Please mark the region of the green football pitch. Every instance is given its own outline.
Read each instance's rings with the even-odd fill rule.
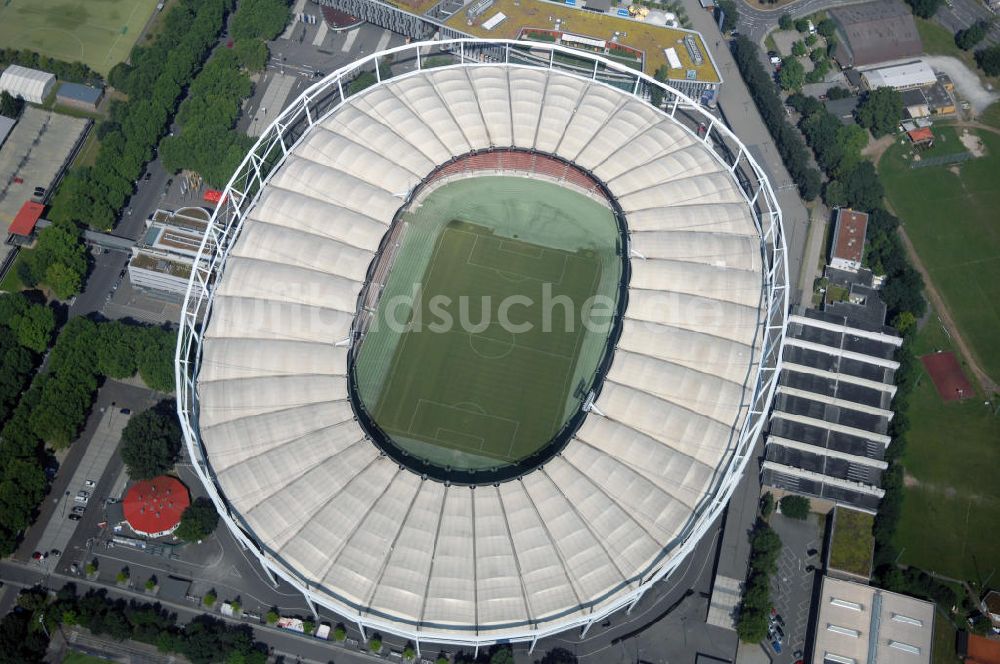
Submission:
[[[514,177],[482,177],[445,184],[430,194],[421,206],[405,215],[401,245],[380,300],[377,315],[362,344],[355,368],[360,397],[379,426],[410,454],[440,466],[461,469],[491,468],[516,462],[548,444],[586,397],[605,349],[621,274],[621,262],[617,250],[617,229],[610,209],[584,196],[549,183]],[[595,314],[586,327],[581,320],[594,296],[605,296],[589,310]]]
[[[0,0],[0,44],[7,48],[29,49],[48,56],[68,61],[81,61],[105,76],[114,65],[126,59],[132,47],[157,4],[157,0],[93,0],[89,2],[68,2],[64,0]]]

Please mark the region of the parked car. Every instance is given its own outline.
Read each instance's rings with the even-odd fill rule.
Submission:
[[[773,625],[777,625],[781,627],[785,627],[785,623],[781,615],[776,612],[772,612],[770,619],[770,623]]]
[[[86,491],[80,489],[74,498],[75,501],[79,503],[86,503],[89,501],[90,493]]]
[[[776,653],[780,654],[782,651],[782,645],[781,641],[777,640],[772,640],[771,645],[775,652]]]
[[[83,518],[80,514],[72,513],[67,516],[68,520],[79,521]]]
[[[122,408],[120,412],[121,414],[125,415],[129,415],[131,414],[131,410],[128,408]]]
[[[84,487],[88,489],[93,489],[96,485],[96,483],[92,480],[87,479],[84,484]]]
[[[82,514],[84,513],[86,508],[83,506],[77,505],[79,506],[74,506],[72,509],[72,513],[77,514]]]

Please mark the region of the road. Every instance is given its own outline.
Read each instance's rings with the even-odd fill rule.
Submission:
[[[817,12],[835,7],[866,2],[871,0],[799,0],[775,9],[760,9],[745,0],[738,0],[738,9],[740,16],[737,26],[739,31],[757,44],[762,45],[765,37],[771,31],[776,28],[781,14],[788,13],[794,18],[800,18]],[[964,0],[971,3],[975,0]]]
[[[953,33],[970,26],[978,20],[992,20],[996,16],[979,0],[952,0],[951,5],[943,4],[934,16],[934,21],[941,25]],[[977,48],[990,44],[1000,43],[1000,21],[994,21],[985,39]]]
[[[775,191],[782,214],[788,248],[789,284],[798,284],[808,232],[809,216],[761,118],[740,75],[726,41],[722,37],[710,13],[702,10],[696,0],[682,0],[695,29],[701,32],[725,81],[719,97],[719,105],[725,120],[734,133],[741,139],[766,172]],[[791,298],[793,304],[799,297],[793,294]]]

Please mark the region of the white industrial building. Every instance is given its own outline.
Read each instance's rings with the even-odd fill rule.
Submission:
[[[865,86],[870,90],[882,87],[887,87],[902,91],[933,85],[937,83],[937,75],[930,66],[920,59],[910,62],[875,68],[862,71],[861,76]]]
[[[823,579],[816,623],[816,635],[811,664],[926,664],[930,662],[934,622],[934,605],[929,602],[855,582],[827,576]]]
[[[29,103],[42,104],[56,86],[56,77],[50,73],[13,64],[7,67],[0,76],[0,90],[5,91],[14,97],[21,97]]]
[[[406,72],[319,111],[310,102],[343,89],[357,62],[314,85],[276,119],[238,172],[208,232],[226,243],[192,279],[182,318],[178,355],[179,411],[196,470],[229,527],[269,571],[289,581],[308,598],[368,628],[390,632],[415,640],[477,645],[531,640],[597,621],[638,601],[650,586],[678,567],[724,508],[743,470],[766,414],[785,317],[787,269],[778,211],[768,182],[738,139],[694,102],[666,89],[676,116],[654,109],[637,91],[653,79],[620,66],[635,81],[622,90],[544,59],[544,69],[511,62],[516,42],[433,42],[466,55],[464,65]],[[409,196],[438,168],[468,154],[498,149],[545,153],[574,164],[604,185],[629,222],[629,298],[613,363],[588,415],[560,453],[516,479],[476,487],[428,479],[383,453],[356,416],[348,360],[369,268]],[[273,149],[278,163],[253,198],[238,189],[253,180],[264,149]],[[308,127],[294,145],[285,145],[283,133],[297,117]],[[395,58],[419,61],[420,43]],[[558,45],[537,44],[532,49],[571,53]],[[190,322],[208,310],[202,333]]]

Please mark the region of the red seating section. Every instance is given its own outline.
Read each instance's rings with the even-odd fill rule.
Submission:
[[[603,197],[604,193],[591,177],[573,165],[542,154],[518,150],[496,150],[467,155],[447,164],[428,179],[428,183],[438,179],[458,174],[482,171],[535,173],[543,175],[561,182],[565,182]]]

